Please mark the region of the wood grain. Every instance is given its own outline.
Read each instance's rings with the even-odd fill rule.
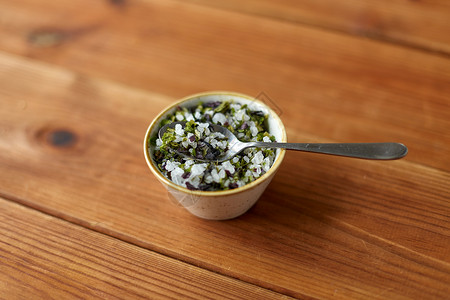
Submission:
[[[274,2],[269,0],[252,0],[243,2],[236,0],[189,0],[191,2],[209,6],[268,17],[317,27],[334,31],[340,31],[355,35],[377,39],[410,47],[418,48],[446,55],[450,54],[450,38],[448,34],[450,27],[448,20],[450,15],[450,5],[446,0],[426,1],[380,0],[382,1],[358,0],[342,1],[324,0],[318,1],[314,0],[306,1],[284,0]]]
[[[0,127],[2,132],[0,143],[0,192],[6,197],[53,215],[171,257],[287,295],[297,297],[330,298],[442,298],[449,294],[450,268],[450,233],[449,172],[405,160],[392,162],[372,162],[324,156],[290,153],[272,184],[255,207],[241,218],[225,222],[207,222],[192,216],[169,201],[166,192],[146,168],[141,151],[142,139],[149,121],[172,100],[167,97],[128,87],[3,53],[0,57],[2,79]],[[54,144],[49,136],[58,131],[71,132],[76,139],[70,146]],[[295,139],[312,138],[294,127],[288,127],[288,134]]]
[[[5,299],[158,299],[250,299],[286,299],[285,296],[233,279],[210,272],[126,243],[21,206],[0,198],[0,270],[0,296]]]
[[[29,208],[0,200],[3,238],[1,267],[11,271],[1,273],[0,288],[26,296],[39,290],[54,294],[57,299],[66,295],[93,295],[97,292],[140,296],[149,290],[176,298],[181,294],[216,298],[216,291],[231,298],[252,293],[302,298],[367,299],[443,299],[450,295],[450,156],[445,155],[450,147],[450,60],[448,54],[448,8],[443,1],[363,1],[296,3],[284,0],[276,3],[247,1],[238,8],[230,2],[153,0],[99,1],[0,0],[0,196]],[[377,162],[289,152],[276,177],[255,207],[241,218],[224,222],[208,222],[192,216],[169,200],[167,193],[147,168],[140,148],[146,128],[155,115],[175,99],[196,92],[215,89],[239,91],[255,96],[266,91],[266,101],[280,112],[290,141],[343,142],[397,141],[405,143],[411,152],[401,161]],[[114,245],[113,258],[128,253],[133,260],[108,260],[105,253]],[[182,274],[192,272],[195,286],[186,286]],[[49,236],[42,244],[33,234]],[[339,9],[332,19],[326,8]],[[145,283],[144,277],[155,278],[154,284]],[[118,275],[110,272],[114,267],[122,270]],[[207,279],[212,278],[212,283],[201,290]],[[30,288],[26,288],[14,279],[19,278]],[[99,290],[88,289],[95,282]],[[70,276],[55,279],[59,273]],[[101,257],[86,249],[95,249]],[[15,238],[16,232],[26,240]],[[67,289],[56,289],[59,283]]]
[[[340,142],[393,141],[403,142],[411,148],[408,160],[440,169],[449,170],[450,156],[443,154],[450,143],[449,129],[450,123],[450,62],[448,58],[412,49],[275,20],[173,1],[127,1],[123,6],[111,5],[106,1],[50,1],[19,0],[15,1],[0,1],[0,18],[5,26],[0,26],[0,49],[74,70],[80,73],[108,79],[130,86],[174,97],[179,97],[206,90],[232,90],[256,96],[264,90],[283,113],[282,117],[288,127],[313,137]]]

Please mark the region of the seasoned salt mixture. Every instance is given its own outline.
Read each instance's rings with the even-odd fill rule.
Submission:
[[[226,127],[236,135],[238,139],[245,142],[250,141],[257,141],[272,142],[276,139],[267,132],[266,124],[267,116],[261,111],[255,111],[244,105],[230,101],[219,102],[201,103],[197,106],[192,108],[178,107],[177,111],[161,122],[160,126],[177,121],[187,121],[186,126],[176,125],[174,129],[167,131],[161,139],[154,137],[150,140],[155,147],[153,158],[161,172],[174,183],[192,190],[201,190],[208,191],[233,189],[251,182],[260,177],[269,170],[273,163],[276,154],[272,149],[248,148],[230,160],[222,162],[201,162],[192,158],[182,157],[172,149],[200,158],[213,159],[228,149],[228,144],[225,136],[218,132],[212,132],[209,128],[209,122]]]

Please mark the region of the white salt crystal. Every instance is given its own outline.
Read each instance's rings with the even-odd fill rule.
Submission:
[[[261,168],[259,167],[254,168],[254,171],[252,172],[254,177],[259,177],[261,174]]]
[[[194,160],[190,159],[188,159],[185,163],[185,167],[188,168],[192,165],[194,164]]]
[[[179,164],[178,162],[173,162],[169,160],[166,161],[165,169],[170,172],[174,170]]]
[[[216,148],[218,143],[217,140],[213,139],[211,139],[209,143],[210,143],[213,148]]]
[[[263,162],[262,164],[263,168],[263,169],[266,173],[270,168],[270,158],[268,157],[266,157]]]
[[[215,115],[214,113],[213,120],[212,118],[213,123],[224,125],[227,121],[227,119],[225,115],[221,113],[216,113]]]
[[[264,159],[264,156],[261,151],[258,151],[252,159],[252,163],[256,165],[257,165],[261,164]]]
[[[241,105],[239,104],[232,103],[231,105],[230,103],[230,108],[236,110],[234,111],[238,111],[241,107]]]
[[[183,181],[182,175],[184,174],[184,170],[178,167],[176,167],[171,173],[171,177],[174,182],[175,183],[181,185]]]
[[[221,141],[217,143],[217,146],[222,149],[225,149],[227,146],[227,142],[225,141]]]
[[[236,120],[241,121],[243,120],[245,112],[245,111],[241,109],[239,110],[235,113],[235,116]]]
[[[229,162],[231,161],[225,161],[223,164],[222,162],[222,166],[225,171],[229,171],[232,175],[235,171],[235,167]]]
[[[196,164],[191,167],[191,176],[195,176],[202,175],[206,169],[207,165],[208,164],[203,163],[201,164]]]
[[[213,181],[218,182],[220,182],[220,178],[218,173],[216,169],[213,169],[211,172],[211,174]]]
[[[258,134],[258,130],[256,126],[251,126],[250,129],[252,136],[256,136]]]
[[[176,124],[175,127],[175,131],[176,135],[181,136],[184,134],[184,131],[181,124]]]
[[[213,181],[213,177],[211,175],[207,175],[207,177],[206,175],[204,181],[209,184],[210,183]]]
[[[225,135],[219,132],[215,132],[215,137],[221,139],[225,138]]]
[[[191,176],[188,181],[196,188],[198,188],[199,185],[201,180],[199,176],[194,176],[196,177]]]

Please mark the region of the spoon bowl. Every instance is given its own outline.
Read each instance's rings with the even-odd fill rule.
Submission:
[[[191,156],[187,153],[172,149],[182,156],[205,162],[212,161],[222,162],[231,159],[245,149],[250,147],[265,148],[281,148],[289,150],[293,150],[349,157],[364,159],[383,160],[390,160],[402,158],[407,154],[408,150],[406,146],[400,143],[288,143],[266,142],[241,142],[231,131],[224,127],[216,124],[209,123],[209,128],[211,132],[218,132],[224,135],[228,143],[227,150],[221,154],[212,158],[200,158]],[[169,127],[173,129],[178,123],[184,128],[187,122],[173,122],[163,126],[158,132],[160,140]]]

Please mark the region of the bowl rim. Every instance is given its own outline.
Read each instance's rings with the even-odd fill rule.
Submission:
[[[281,131],[281,142],[287,142],[287,137],[285,128],[280,118],[269,106],[255,98],[241,93],[226,91],[210,91],[193,94],[176,101],[165,108],[154,118],[148,127],[144,139],[143,148],[144,154],[147,164],[154,175],[161,181],[174,190],[192,195],[201,196],[224,196],[236,194],[249,190],[259,185],[275,173],[279,167],[284,157],[286,150],[281,148],[279,154],[269,170],[263,175],[252,182],[249,183],[237,188],[228,190],[208,191],[191,190],[176,184],[164,176],[153,163],[148,150],[149,136],[153,128],[158,125],[161,118],[163,116],[170,110],[179,105],[198,97],[216,95],[221,95],[244,98],[257,103],[267,109],[269,113],[276,121],[280,127]]]

